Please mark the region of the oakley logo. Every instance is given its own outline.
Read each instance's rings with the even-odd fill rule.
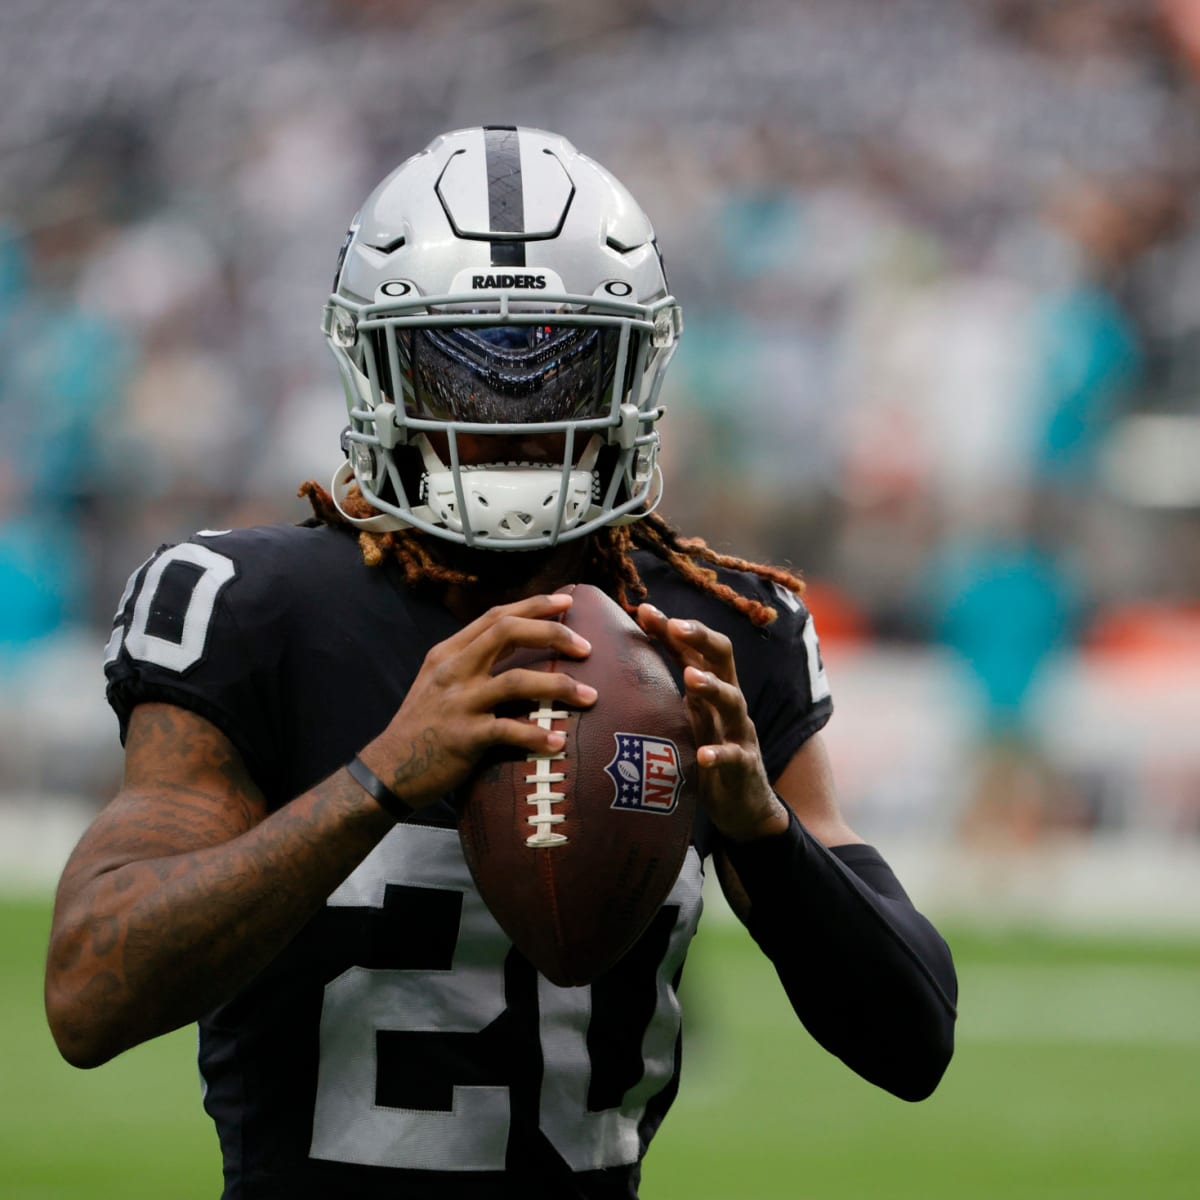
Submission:
[[[409,282],[392,280],[384,283],[380,286],[378,290],[380,294],[388,297],[397,298],[405,296],[409,294],[413,291],[413,287]]]
[[[516,289],[543,290],[548,286],[546,276],[542,274],[532,274],[514,275],[510,274],[488,275],[477,274],[471,276],[471,288],[479,290]]]

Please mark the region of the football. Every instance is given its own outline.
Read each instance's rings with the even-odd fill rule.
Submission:
[[[520,665],[549,672],[562,671],[595,688],[599,698],[586,710],[541,702],[520,715],[566,734],[564,749],[552,756],[497,755],[484,761],[464,789],[459,828],[463,851],[481,896],[511,941],[540,972],[560,987],[588,984],[615,964],[645,929],[673,887],[689,845],[696,803],[695,745],[682,696],[662,654],[625,611],[599,589],[583,584],[567,586],[574,603],[561,619],[593,645],[591,655],[581,660],[549,654],[522,657]]]

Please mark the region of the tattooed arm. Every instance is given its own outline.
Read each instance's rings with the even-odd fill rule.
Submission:
[[[46,1005],[52,1031],[64,1058],[78,1066],[96,1066],[131,1046],[193,1020],[240,990],[287,942],[394,822],[342,770],[268,818],[262,797],[230,741],[202,717],[166,704],[144,704],[134,710],[128,730],[124,787],[86,833],[67,864],[58,891],[46,976]]]
[[[145,703],[135,709],[129,722],[123,787],[84,835],[64,870],[56,902],[46,974],[46,1008],[52,1032],[64,1058],[81,1068],[98,1065],[134,1045],[196,1019],[234,995],[280,951],[395,822],[343,769],[271,814],[232,742],[204,718],[173,705]],[[361,756],[401,799],[415,808],[431,802],[462,782],[486,747],[505,743],[537,754],[557,750],[564,736],[530,722],[494,716],[493,708],[502,701],[543,697],[586,706],[596,697],[566,676],[516,668],[493,673],[496,664],[518,647],[535,647],[582,657],[589,647],[555,618],[570,605],[570,596],[536,597],[490,611],[430,651],[404,702],[385,730],[362,750]]]

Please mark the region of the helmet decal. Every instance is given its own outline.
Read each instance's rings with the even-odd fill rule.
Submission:
[[[516,127],[484,127],[490,230],[497,234],[524,234],[524,203],[519,138]],[[523,267],[527,264],[523,241],[494,240],[491,244],[492,265],[500,267]]]

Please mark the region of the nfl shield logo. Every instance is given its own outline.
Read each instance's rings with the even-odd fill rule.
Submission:
[[[676,808],[680,789],[684,781],[679,768],[679,756],[677,746],[669,740],[631,733],[615,733],[616,750],[613,758],[605,768],[614,784],[616,794],[612,807],[618,809],[668,814]]]

